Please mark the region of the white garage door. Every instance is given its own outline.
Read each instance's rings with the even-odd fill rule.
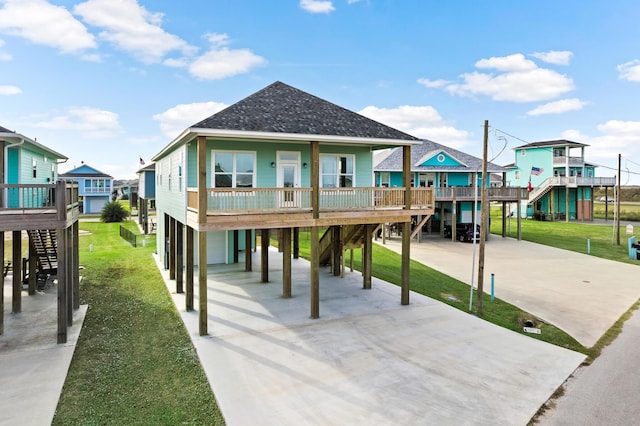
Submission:
[[[215,231],[207,233],[207,264],[224,264],[228,263],[227,255],[228,251],[227,246],[227,239],[228,231]],[[194,261],[197,266],[198,262],[198,249],[197,232],[194,236],[194,249],[195,257]]]

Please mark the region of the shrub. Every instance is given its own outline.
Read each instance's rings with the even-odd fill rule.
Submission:
[[[102,209],[101,214],[101,221],[106,223],[113,222],[122,222],[128,216],[128,212],[120,203],[116,201],[112,201],[105,204]]]

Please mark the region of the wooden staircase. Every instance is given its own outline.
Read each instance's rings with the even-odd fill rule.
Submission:
[[[28,232],[32,249],[35,251],[37,260],[37,275],[39,279],[51,275],[57,274],[57,245],[56,230],[33,230]]]
[[[342,227],[342,248],[345,249],[361,248],[364,244],[365,232],[365,225],[346,225]],[[320,265],[327,265],[331,263],[331,255],[333,243],[333,227],[329,227],[322,236],[319,242],[320,261]],[[373,230],[372,234],[375,234],[383,224],[378,224]]]

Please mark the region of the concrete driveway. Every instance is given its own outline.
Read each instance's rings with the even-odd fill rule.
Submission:
[[[254,255],[254,272],[243,272],[243,264],[210,267],[208,279],[209,336],[198,336],[198,312],[185,312],[184,294],[175,294],[175,283],[168,281],[166,270],[162,273],[194,344],[223,414],[229,425],[263,424],[292,425],[426,424],[525,425],[540,407],[584,359],[583,355],[538,341],[493,325],[468,314],[418,294],[411,293],[411,306],[400,306],[400,288],[374,278],[372,290],[362,290],[362,276],[355,271],[342,278],[330,276],[327,269],[321,272],[320,320],[309,320],[309,263],[300,259],[293,261],[293,299],[281,299],[281,255],[272,249],[270,253],[270,284],[260,284],[259,253]]]
[[[586,347],[591,347],[640,297],[640,262],[636,265],[620,263],[538,244],[492,235],[485,247],[485,266],[484,291],[490,293],[491,273],[495,274],[495,296],[511,303],[564,330]],[[411,258],[466,283],[471,284],[474,244],[454,242],[437,237],[432,237],[411,245]],[[400,253],[401,243],[399,238],[386,241],[386,247]],[[477,265],[474,279],[477,286]]]

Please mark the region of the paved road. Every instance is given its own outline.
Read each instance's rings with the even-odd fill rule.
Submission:
[[[604,349],[602,354],[591,366],[581,367],[565,385],[565,394],[556,401],[556,407],[549,410],[539,420],[539,425],[579,425],[583,426],[618,425],[627,425],[638,424],[640,417],[640,345],[640,314],[637,310],[626,323],[620,336],[609,346]]]

